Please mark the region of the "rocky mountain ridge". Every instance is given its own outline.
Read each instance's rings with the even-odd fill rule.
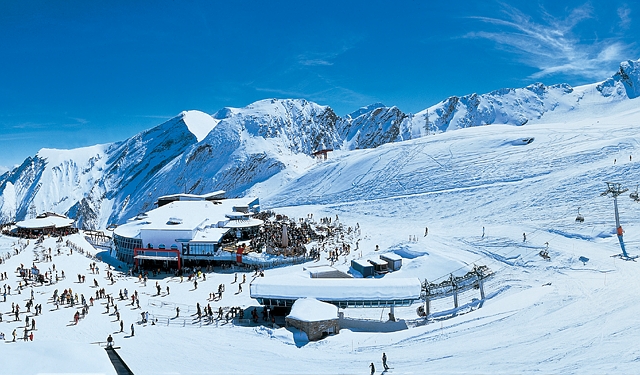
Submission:
[[[501,89],[489,93],[450,97],[416,114],[406,114],[395,106],[387,107],[379,103],[364,107],[344,117],[339,116],[329,107],[316,104],[303,99],[268,99],[255,102],[244,108],[224,108],[212,115],[196,111],[187,111],[151,129],[143,131],[124,141],[72,150],[43,149],[16,168],[0,176],[0,217],[3,222],[22,220],[47,211],[65,214],[76,219],[79,227],[95,229],[121,223],[143,211],[150,209],[159,196],[181,192],[198,194],[221,189],[227,191],[230,196],[241,196],[257,184],[276,178],[283,183],[313,167],[316,162],[312,154],[319,150],[331,149],[344,151],[377,147],[381,145],[469,127],[493,124],[508,124],[518,126],[537,122],[551,115],[586,110],[594,103],[603,104],[624,100],[632,100],[640,96],[640,60],[622,62],[619,71],[601,83],[574,88],[566,84],[548,86],[538,83],[516,89]]]

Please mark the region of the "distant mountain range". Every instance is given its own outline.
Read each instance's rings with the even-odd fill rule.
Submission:
[[[300,99],[273,99],[261,100],[243,108],[225,108],[212,115],[197,111],[185,111],[166,122],[123,141],[70,150],[43,149],[14,169],[0,176],[0,220],[6,222],[28,218],[47,211],[64,214],[76,219],[80,228],[96,229],[123,222],[143,211],[150,209],[159,196],[181,192],[200,194],[215,190],[226,190],[229,196],[242,196],[257,184],[273,179],[282,185],[315,165],[313,153],[320,150],[345,150],[363,149],[468,127],[495,124],[508,124],[517,126],[544,121],[576,111],[584,111],[640,97],[640,60],[622,62],[619,71],[603,82],[573,88],[566,84],[548,86],[538,83],[516,89],[502,89],[479,95],[454,96],[415,114],[406,114],[395,106],[387,107],[379,103],[362,108],[344,117],[337,116],[331,108]]]

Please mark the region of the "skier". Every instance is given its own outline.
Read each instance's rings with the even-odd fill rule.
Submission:
[[[484,238],[485,234],[485,228],[483,225],[482,230],[482,237],[480,238]]]
[[[523,233],[523,242],[526,242],[526,233]]]
[[[382,357],[382,361],[383,365],[385,371],[387,371],[389,368],[387,364],[387,358],[386,353],[383,353]]]
[[[370,374],[373,375],[375,374],[375,368],[374,363],[370,363],[370,370],[371,370]]]
[[[131,324],[131,336],[134,336],[134,326],[135,325]]]
[[[111,335],[109,335],[107,339],[107,347],[113,347],[113,339]]]
[[[425,227],[425,232],[424,236],[425,238],[428,234],[428,227]]]
[[[179,316],[180,311],[179,307],[176,307],[176,318],[180,317]]]

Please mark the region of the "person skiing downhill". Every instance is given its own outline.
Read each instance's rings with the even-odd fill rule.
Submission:
[[[387,371],[389,368],[387,364],[387,358],[386,353],[383,353],[382,357],[382,361],[383,365],[385,371]]]
[[[373,375],[375,374],[375,367],[373,362],[371,363],[370,364],[370,370],[371,370],[370,374]]]

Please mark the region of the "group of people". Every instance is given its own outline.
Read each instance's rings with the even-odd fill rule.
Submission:
[[[390,368],[387,363],[387,358],[386,353],[383,353],[382,356],[382,361],[383,367],[385,372],[389,370]],[[373,362],[371,362],[369,366],[370,367],[371,375],[374,375],[375,373],[375,366]]]

